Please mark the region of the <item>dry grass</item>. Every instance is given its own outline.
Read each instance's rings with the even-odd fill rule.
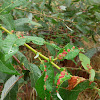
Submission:
[[[95,100],[99,99],[99,95],[98,95],[97,91],[89,89],[84,90],[83,92],[79,93],[78,98],[77,100]]]

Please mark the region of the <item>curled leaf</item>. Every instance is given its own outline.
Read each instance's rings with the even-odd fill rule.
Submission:
[[[57,93],[57,97],[61,100],[63,100],[58,92]]]
[[[14,74],[13,76],[9,78],[6,82],[4,86],[4,87],[3,91],[2,89],[1,100],[5,100],[4,99],[10,90],[12,89],[19,77],[18,75],[17,78]]]
[[[35,59],[39,57],[39,53],[38,52],[34,58]]]
[[[85,78],[76,76],[72,76],[71,79],[68,80],[69,87],[68,85],[67,89],[69,90],[72,90],[74,88],[80,83],[86,80]]]

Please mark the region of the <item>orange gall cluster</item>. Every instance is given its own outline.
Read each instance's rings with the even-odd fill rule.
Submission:
[[[62,77],[63,79],[66,73],[67,75],[69,74],[65,71],[62,71],[60,75],[58,80],[57,81],[57,85],[60,85]]]
[[[59,60],[63,59],[63,56],[64,58],[67,54],[67,52],[65,50],[64,48],[63,53],[60,53],[58,57]]]

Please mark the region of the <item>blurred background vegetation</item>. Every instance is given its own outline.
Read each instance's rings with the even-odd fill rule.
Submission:
[[[90,58],[91,58],[91,64],[95,70],[100,71],[100,0],[0,0],[0,23],[6,28],[11,31],[14,30],[14,33],[18,36],[22,35],[33,36],[38,36],[43,38],[47,41],[51,43],[54,43],[59,46],[62,47],[68,43],[70,43],[76,46],[85,48],[86,55]],[[32,43],[28,44],[35,48],[39,51],[43,53],[44,55],[49,56],[51,55],[56,56],[56,50],[50,46],[46,45],[41,47],[42,46],[37,46]],[[94,90],[92,94],[88,92],[86,92],[90,90],[85,91],[79,95],[78,100],[96,100],[97,93]],[[38,64],[39,62],[38,60],[34,61],[34,55],[31,51],[26,48],[22,46],[21,45],[20,49],[25,55],[30,62]],[[100,74],[99,73],[97,76],[96,74],[96,80],[100,86],[99,80],[100,78]],[[65,63],[64,67],[65,66],[70,66],[70,62],[69,65],[67,60],[66,62],[68,63],[62,62],[59,64],[61,65]],[[73,68],[75,65],[71,61]],[[2,33],[6,33],[3,30]],[[5,37],[5,34],[3,34],[3,37]],[[22,95],[24,95],[25,96],[23,92],[22,91]],[[83,75],[84,77],[84,73],[82,73]],[[20,97],[21,94],[18,95]]]

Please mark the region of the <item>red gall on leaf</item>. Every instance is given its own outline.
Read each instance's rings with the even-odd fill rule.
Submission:
[[[63,56],[61,55],[60,53],[59,57]]]
[[[47,67],[45,64],[45,69]]]
[[[75,46],[74,46],[71,48],[75,49]]]
[[[86,66],[89,68],[91,66]]]
[[[62,57],[65,57],[66,55],[67,54],[62,54]]]
[[[51,56],[49,56],[50,62],[52,60]]]
[[[88,69],[91,70],[92,70],[92,68],[92,67]]]
[[[48,75],[46,75],[45,77],[47,80],[48,76]]]
[[[58,57],[59,60],[63,59],[63,57]]]
[[[47,62],[45,59],[44,62]]]
[[[88,70],[91,70],[93,68],[91,66],[87,66]]]
[[[58,86],[55,87],[58,88]]]
[[[57,85],[60,85],[60,77],[57,81]]]
[[[46,75],[44,80],[46,83],[47,78],[48,80],[48,75]]]
[[[83,11],[81,12],[85,12],[87,11]]]
[[[44,90],[46,90],[46,85],[44,85]]]
[[[48,70],[44,69],[45,72]]]
[[[65,51],[61,54],[67,54],[67,52]]]
[[[5,31],[2,31],[3,34]]]
[[[63,71],[62,70],[61,75],[65,75],[65,71]]]
[[[62,50],[65,51],[65,50],[66,49]]]
[[[84,48],[78,48],[80,50]]]
[[[20,35],[23,37],[23,34]]]
[[[59,78],[63,78],[65,76],[61,75],[63,76],[59,76]]]
[[[12,33],[14,33],[14,30],[11,30]]]
[[[44,79],[44,82],[46,82],[46,79]]]
[[[57,89],[56,92],[58,92]]]
[[[48,92],[51,93],[51,91]]]
[[[68,52],[70,52],[70,49],[67,49]]]

